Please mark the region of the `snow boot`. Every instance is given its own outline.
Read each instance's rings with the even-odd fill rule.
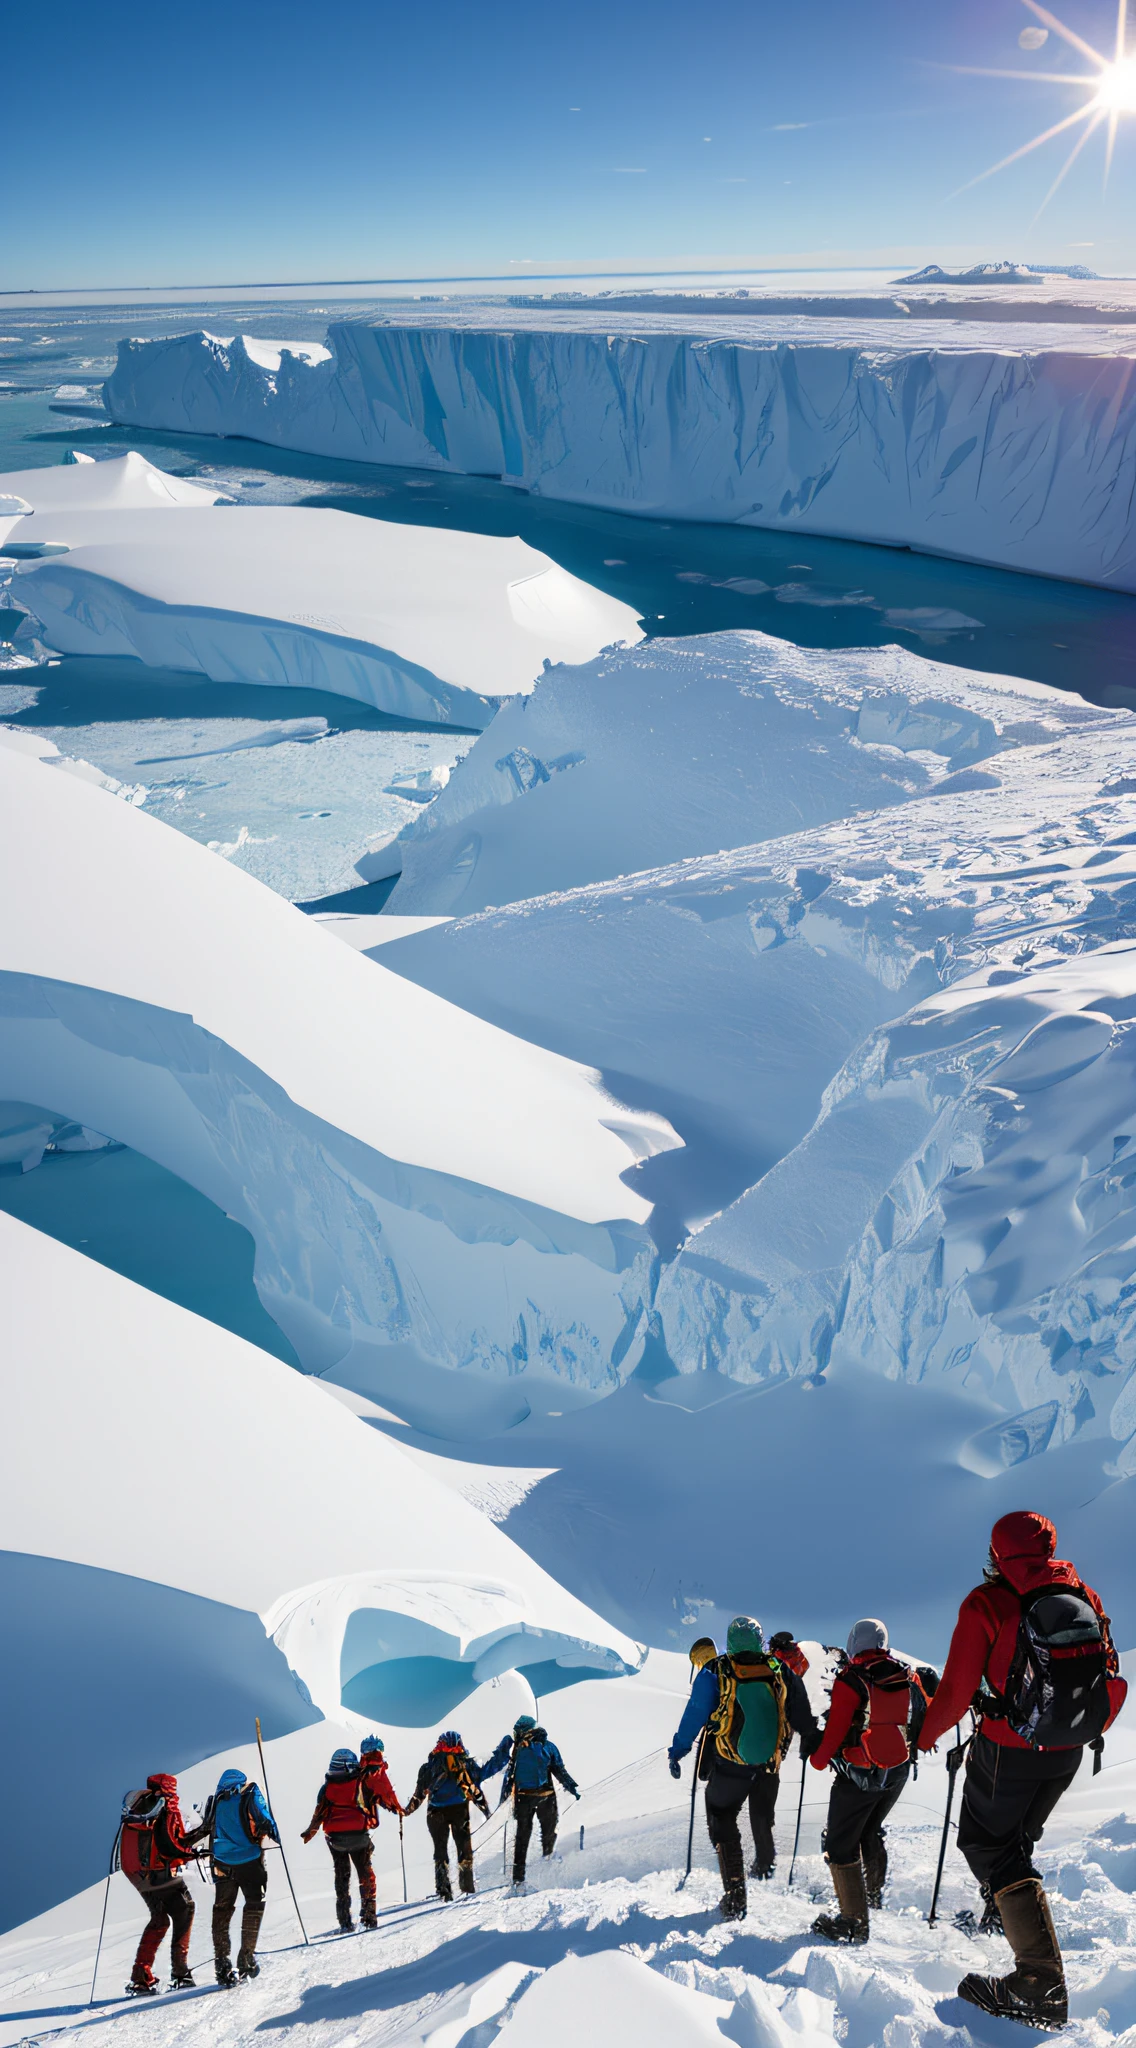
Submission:
[[[187,1964],[180,1968],[175,1968],[171,1980],[171,1987],[176,1990],[195,1988],[195,1980],[189,1968]]]
[[[450,1874],[447,1866],[435,1865],[435,1883],[436,1895],[442,1902],[452,1902],[453,1895]]]
[[[888,1863],[886,1845],[880,1836],[871,1845],[861,1849],[867,1902],[869,1909],[878,1910],[882,1908],[884,1886],[886,1882]]]
[[[812,1931],[830,1941],[853,1945],[863,1944],[869,1937],[869,1910],[862,1862],[858,1859],[854,1864],[829,1864],[839,1908],[837,1914],[822,1914],[813,1922]]]
[[[146,1965],[136,1963],[133,1968],[131,1978],[125,1989],[129,1996],[148,1996],[157,1995],[160,1989],[159,1981]]]
[[[341,1933],[349,1934],[355,1932],[355,1924],[349,1909],[347,1912],[340,1912],[337,1917],[338,1928]]]
[[[466,1896],[471,1896],[475,1894],[475,1881],[472,1866],[459,1865],[459,1891]]]
[[[774,1867],[773,1863],[761,1864],[756,1857],[749,1867],[749,1875],[759,1881],[766,1881],[771,1880],[774,1874]]]
[[[720,1914],[723,1921],[740,1921],[747,1916],[747,1898],[745,1882],[741,1879],[728,1882],[720,1903]]]
[[[215,1957],[215,1975],[217,1984],[223,1988],[231,1988],[236,1986],[238,1979],[228,1955]]]
[[[369,1908],[365,1907],[361,1912],[360,1924],[363,1931],[374,1931],[378,1926],[378,1919],[376,1910],[373,1904]]]
[[[1068,2002],[1062,1960],[1045,1891],[1039,1879],[1029,1878],[994,1893],[994,1900],[1015,1958],[1015,1969],[1003,1979],[971,1973],[958,1986],[959,1997],[993,2016],[1009,2018],[1040,2029],[1057,2030],[1068,2022]]]
[[[239,1977],[242,1982],[259,1976],[259,1966],[255,1953],[251,1950],[243,1947],[238,1952],[237,1967]]]

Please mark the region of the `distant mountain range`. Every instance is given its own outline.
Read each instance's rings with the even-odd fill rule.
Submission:
[[[907,285],[935,283],[956,284],[985,283],[1033,283],[1041,276],[1052,275],[1073,279],[1094,280],[1099,275],[1081,264],[1064,266],[1056,265],[1019,264],[1005,260],[977,264],[965,270],[950,271],[937,264],[930,264],[915,273],[894,281],[899,284]]]

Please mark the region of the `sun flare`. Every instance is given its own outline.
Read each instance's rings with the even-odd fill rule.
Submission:
[[[1118,0],[1113,56],[1104,56],[1036,0],[1022,0],[1038,22],[1076,50],[1094,68],[1079,73],[1025,71],[969,66],[951,67],[975,75],[1026,80],[1035,84],[1085,89],[1090,95],[1083,105],[960,187],[956,197],[1061,135],[1081,129],[1034,216],[1035,221],[1052,198],[1090,138],[1103,126],[1106,130],[1104,182],[1107,187],[1120,119],[1136,114],[1136,50],[1129,49],[1127,25],[1128,0]],[[1019,40],[1024,49],[1040,48],[1049,36],[1043,35],[1039,43],[1025,41],[1025,31]]]

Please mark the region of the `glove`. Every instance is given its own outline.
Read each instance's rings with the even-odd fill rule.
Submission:
[[[310,1842],[315,1831],[311,1829],[307,1829],[301,1832],[301,1839],[305,1844]]]
[[[681,1763],[675,1758],[670,1755],[668,1759],[670,1774],[676,1780],[681,1780]]]
[[[578,1803],[582,1796],[577,1788],[573,1787],[573,1795]]]
[[[806,1760],[812,1757],[820,1747],[823,1739],[823,1735],[820,1727],[815,1727],[811,1732],[801,1734],[799,1740],[802,1759]]]
[[[953,1777],[962,1766],[966,1753],[966,1745],[962,1744],[951,1748],[947,1753],[946,1762],[948,1771]]]

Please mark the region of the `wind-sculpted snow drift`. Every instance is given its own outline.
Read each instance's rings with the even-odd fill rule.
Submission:
[[[226,340],[201,332],[153,341],[125,340],[103,396],[112,419],[135,426],[248,437],[297,450],[364,461],[499,476],[541,496],[668,518],[726,521],[900,545],[1136,591],[1136,538],[1129,518],[1136,472],[1136,380],[1133,358],[1110,341],[1059,350],[1020,345],[914,346],[904,335],[790,340],[665,331],[658,320],[598,332],[593,311],[577,323],[534,325],[537,315],[470,325],[331,325],[327,359],[310,363],[286,352],[270,367],[243,337]]]
[[[962,773],[991,781],[990,757],[1108,721],[1109,715],[1076,698],[1015,678],[980,675],[893,648],[822,653],[752,631],[663,640],[544,675],[530,698],[505,706],[433,803],[404,829],[394,848],[403,868],[390,905],[398,913],[456,915],[781,835],[863,811],[885,812],[940,787],[948,792]]]
[[[7,1861],[0,1919],[10,1925],[99,1875],[106,1862],[106,1815],[152,1755],[172,1769],[249,1736],[257,1712],[270,1739],[346,1709],[419,1728],[466,1699],[485,1681],[521,1667],[537,1690],[636,1668],[638,1647],[561,1589],[481,1513],[313,1384],[252,1346],[0,1213],[8,1379],[0,1438],[0,1560],[5,1612],[6,1740],[0,1755],[0,1802],[23,1849]],[[64,1772],[28,1773],[28,1757],[37,1746],[56,1756],[73,1740],[77,1711],[83,1727],[83,1798]],[[51,1443],[49,1485],[36,1447]]]
[[[5,896],[0,944],[0,1053],[5,1095],[122,1140],[192,1183],[253,1234],[257,1291],[307,1367],[393,1400],[459,1434],[479,1402],[490,1401],[498,1426],[527,1412],[519,1377],[562,1376],[592,1392],[611,1386],[634,1365],[641,1297],[652,1258],[648,1203],[621,1178],[639,1160],[677,1141],[661,1119],[621,1109],[589,1073],[501,1033],[352,953],[262,886],[182,836],[101,791],[0,746],[0,815],[10,871],[25,874],[23,890]],[[460,1381],[438,1366],[477,1368]]]

